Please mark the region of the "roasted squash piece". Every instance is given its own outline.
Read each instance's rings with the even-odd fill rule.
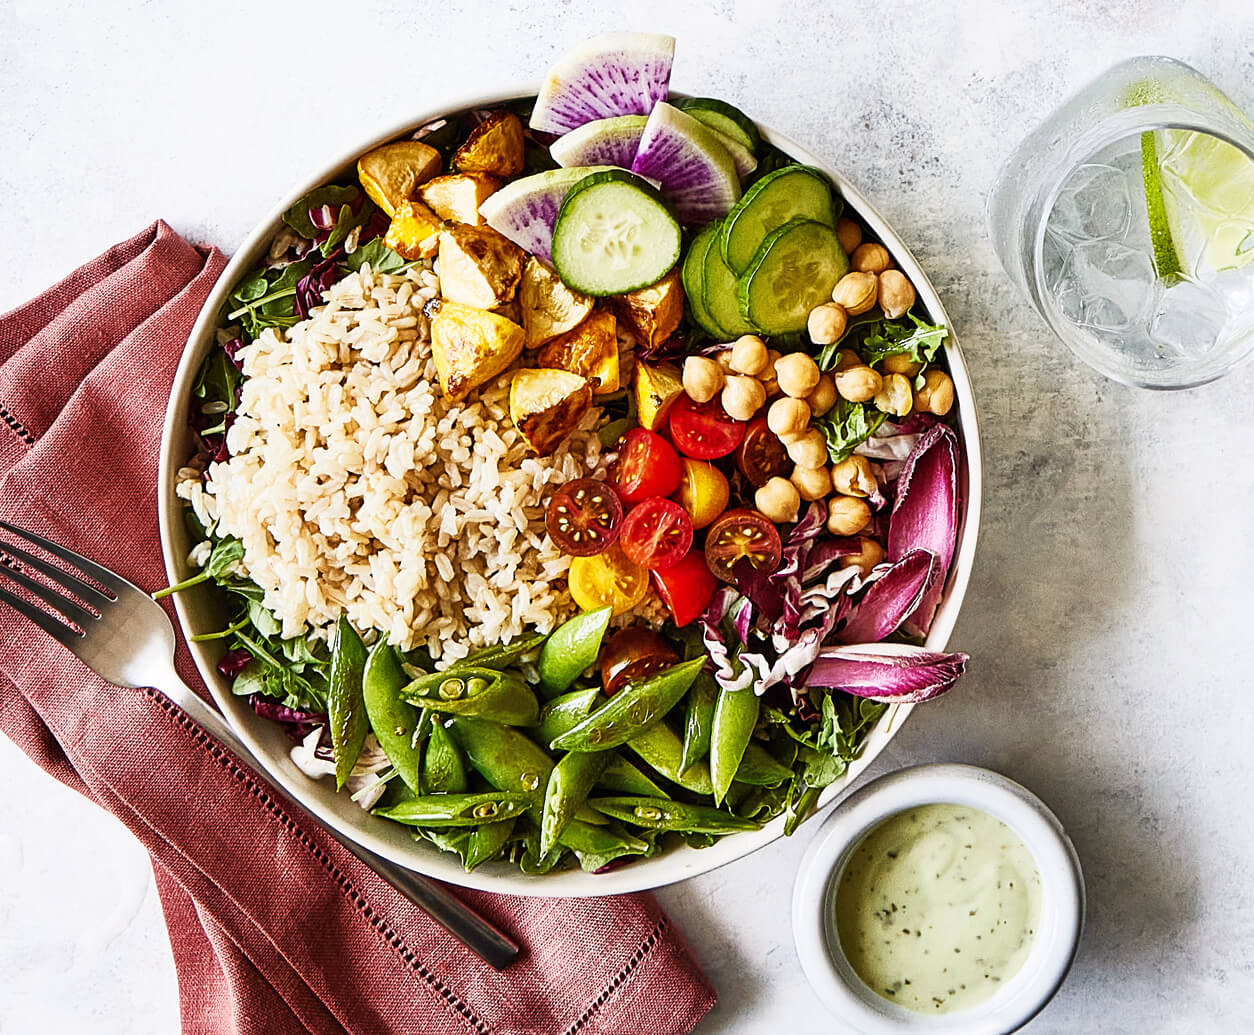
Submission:
[[[390,217],[394,216],[401,202],[413,199],[418,188],[440,172],[442,163],[440,153],[428,145],[418,141],[399,141],[375,149],[360,158],[357,164],[358,177],[367,195]]]
[[[527,256],[525,252],[491,227],[456,224],[440,233],[437,271],[440,277],[441,295],[451,301],[484,309],[491,309],[508,303],[514,296],[522,275]]]
[[[511,365],[522,352],[523,332],[521,326],[499,315],[446,300],[430,322],[431,347],[441,388],[452,399],[463,399],[470,391],[495,377]]]
[[[446,221],[478,225],[483,223],[478,212],[479,205],[499,187],[499,181],[492,176],[478,173],[462,173],[435,177],[417,189],[417,198],[427,205],[439,216]]]
[[[590,381],[594,396],[612,393],[619,389],[619,354],[615,315],[602,309],[592,313],[575,328],[553,340],[538,353],[536,361],[539,366],[563,369],[581,375]]]
[[[654,366],[639,362],[635,366],[633,385],[639,423],[643,427],[650,430],[656,430],[663,425],[670,407],[684,392],[679,367],[670,363],[664,363]]]
[[[530,258],[525,267],[518,293],[522,308],[523,324],[526,331],[526,348],[535,348],[572,329],[585,319],[591,311],[594,303],[592,298],[574,291],[563,283],[556,273],[538,259]]]
[[[540,456],[550,455],[577,425],[591,404],[592,388],[585,378],[565,370],[524,368],[515,372],[511,381],[509,402],[511,419],[530,446]]]
[[[524,139],[521,121],[517,115],[509,112],[496,112],[473,129],[465,142],[453,155],[453,164],[458,171],[485,173],[503,178],[517,175],[524,170]]]
[[[438,249],[440,232],[444,224],[442,220],[423,203],[416,201],[402,201],[397,208],[384,239],[384,244],[407,260],[433,258]]]
[[[639,345],[643,347],[656,347],[665,341],[677,328],[683,315],[684,297],[680,268],[676,266],[667,276],[650,286],[615,297],[612,301],[616,314],[633,329]]]

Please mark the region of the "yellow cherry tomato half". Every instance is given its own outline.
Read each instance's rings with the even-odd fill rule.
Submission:
[[[729,485],[727,479],[720,470],[710,463],[685,457],[681,459],[682,473],[680,484],[675,494],[676,501],[689,513],[694,528],[699,529],[709,525],[726,510],[729,500]]]
[[[608,606],[612,607],[614,616],[623,614],[641,602],[649,590],[649,572],[628,558],[616,542],[604,551],[596,555],[573,558],[567,575],[572,598],[585,612]]]

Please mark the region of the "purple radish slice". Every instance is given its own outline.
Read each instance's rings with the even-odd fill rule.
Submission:
[[[969,656],[963,653],[939,653],[908,644],[878,643],[825,648],[814,661],[807,678],[807,686],[828,688],[882,702],[918,703],[929,700],[951,689],[964,672]]]
[[[638,145],[648,119],[643,115],[628,115],[595,120],[563,135],[550,146],[551,157],[562,167],[606,165],[630,169],[637,153]]]
[[[550,263],[553,228],[563,200],[572,186],[587,175],[608,170],[606,166],[548,170],[512,181],[491,195],[480,204],[479,212],[488,225],[531,254]]]
[[[913,550],[896,562],[866,589],[865,593],[853,609],[846,625],[837,635],[842,643],[871,643],[883,640],[897,629],[919,606],[936,575],[935,556],[927,550]]]
[[[703,225],[727,214],[741,195],[740,181],[733,159],[713,131],[698,120],[665,102],[658,102],[649,117],[631,171],[659,180],[663,194],[673,203],[679,221],[688,225]]]
[[[648,115],[656,103],[667,96],[675,45],[674,37],[657,34],[615,32],[594,37],[563,56],[551,67],[538,95],[530,120],[532,129],[562,134],[594,120],[624,115]]]

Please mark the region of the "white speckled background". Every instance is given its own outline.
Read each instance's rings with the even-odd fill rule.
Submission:
[[[995,767],[1026,784],[1053,806],[1074,838],[1089,880],[1089,925],[1073,975],[1030,1032],[1231,1032],[1254,1029],[1254,891],[1251,887],[1254,702],[1250,683],[1254,497],[1254,369],[1185,395],[1146,395],[1108,383],[1075,362],[1008,286],[984,234],[983,199],[1001,158],[1025,131],[1082,82],[1127,55],[1164,52],[1191,62],[1254,113],[1254,16],[1247,2],[899,3],[642,2],[555,3],[65,3],[1,0],[0,22],[0,312],[13,306],[159,215],[189,237],[231,250],[288,186],[358,141],[421,110],[537,77],[550,57],[597,30],[630,27],[677,34],[676,88],[725,97],[839,165],[901,230],[945,297],[973,372],[986,446],[985,520],[972,586],[953,643],[974,656],[968,677],[950,697],[919,710],[876,768],[954,759]],[[116,823],[51,780],[0,739],[0,1033],[168,1033],[177,1030],[177,991],[166,937],[145,856]],[[823,1032],[826,1020],[797,967],[788,921],[792,873],[809,837],[806,831],[745,861],[662,893],[722,995],[701,1032]]]

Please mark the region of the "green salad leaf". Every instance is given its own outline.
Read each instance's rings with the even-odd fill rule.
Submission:
[[[345,258],[345,267],[354,272],[359,271],[367,262],[375,273],[396,273],[408,267],[410,263],[384,243],[383,238],[378,237],[362,245]]]
[[[283,215],[282,219],[291,229],[305,238],[314,239],[318,233],[309,216],[310,210],[326,205],[339,210],[341,220],[343,216],[343,209],[358,201],[362,192],[356,187],[331,185],[317,188],[304,196],[291,206]]]
[[[910,323],[905,320],[884,320],[877,328],[867,335],[858,351],[870,366],[890,355],[908,354],[912,361],[926,365],[931,363],[948,335],[948,329],[942,325],[931,325],[911,313],[907,313]]]
[[[888,415],[876,408],[862,403],[852,403],[838,397],[837,403],[827,415],[815,421],[815,426],[821,430],[827,441],[829,455],[833,463],[839,463],[852,455],[857,446],[869,438],[884,421]]]

